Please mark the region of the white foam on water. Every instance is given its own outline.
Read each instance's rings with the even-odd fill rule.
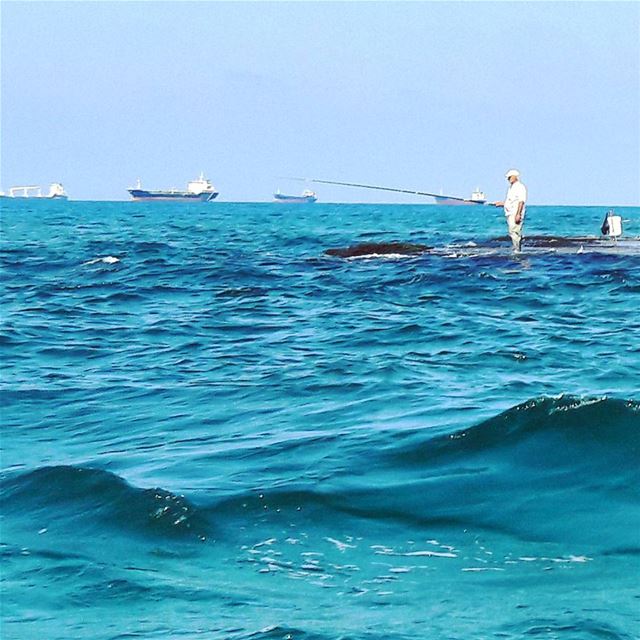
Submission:
[[[585,563],[592,560],[593,559],[586,556],[576,556],[570,555],[568,559],[565,561],[572,562],[581,563]]]
[[[333,544],[342,552],[349,548],[356,548],[356,546],[334,539],[335,538],[326,537],[325,540]]]
[[[96,258],[82,264],[86,265],[90,265],[98,263],[110,264],[114,264],[120,262],[120,259],[114,256],[108,256]]]
[[[308,563],[301,565],[301,567],[300,567],[303,571],[307,571],[320,572],[324,571],[322,567],[321,568],[318,564],[312,563]]]
[[[372,253],[370,254],[366,254],[355,256],[350,256],[345,259],[350,260],[355,260],[378,259],[383,259],[396,260],[401,259],[412,258],[420,254],[411,254],[389,253],[380,254],[376,253]]]
[[[570,563],[584,563],[588,562],[592,560],[592,558],[582,555],[578,556],[574,555],[570,555],[566,557],[560,557],[554,558],[548,557],[544,557],[522,556],[517,559],[524,562],[537,562]]]
[[[259,542],[253,545],[250,551],[251,552],[255,552],[258,548],[267,545],[265,546],[270,546],[277,542],[277,538],[269,538],[269,539]]]
[[[375,549],[375,554],[378,555],[392,556],[411,557],[433,557],[452,558],[456,558],[459,556],[451,551],[441,552],[443,551],[422,550],[407,552],[397,552],[391,549],[380,547]]]
[[[450,552],[441,552],[426,550],[419,550],[421,551],[408,552],[399,555],[410,557],[418,556],[433,557],[454,558],[458,558],[457,554]]]

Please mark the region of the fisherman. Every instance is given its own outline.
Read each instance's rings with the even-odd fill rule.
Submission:
[[[519,253],[521,248],[522,240],[522,228],[524,221],[527,196],[527,190],[524,184],[519,181],[520,173],[515,169],[511,169],[504,175],[510,184],[505,200],[500,202],[494,202],[493,205],[497,207],[503,207],[507,222],[509,235],[512,241],[514,253]]]

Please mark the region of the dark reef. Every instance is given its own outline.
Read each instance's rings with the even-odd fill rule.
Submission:
[[[326,250],[325,254],[342,258],[359,257],[370,255],[417,255],[428,251],[430,247],[420,244],[401,242],[388,242],[384,243],[363,243],[341,248],[331,248]]]

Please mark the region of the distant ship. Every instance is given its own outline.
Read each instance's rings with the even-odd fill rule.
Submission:
[[[0,193],[0,197],[7,198],[30,199],[46,199],[67,200],[68,196],[65,191],[63,185],[60,183],[51,183],[48,194],[42,194],[42,188],[36,185],[26,186],[15,186],[10,188],[7,194]]]
[[[484,192],[477,189],[472,192],[471,196],[468,200],[460,198],[453,198],[449,196],[441,195],[432,195],[438,205],[455,205],[478,204],[485,204],[487,200]]]
[[[289,203],[313,203],[317,201],[317,197],[314,191],[308,190],[304,190],[301,195],[289,195],[283,194],[278,190],[274,195],[274,201],[278,202]]]
[[[210,180],[205,179],[203,172],[199,178],[188,182],[186,191],[174,189],[166,190],[147,190],[142,188],[140,179],[138,179],[136,186],[127,189],[133,200],[140,201],[150,201],[154,200],[167,201],[185,201],[208,202],[213,200],[220,194],[215,189]]]

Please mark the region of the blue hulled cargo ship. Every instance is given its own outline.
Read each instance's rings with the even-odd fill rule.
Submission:
[[[289,195],[283,194],[278,190],[274,195],[274,202],[293,203],[312,203],[316,202],[317,198],[315,192],[308,190],[303,191],[302,195]]]
[[[147,190],[142,188],[140,179],[138,179],[136,186],[128,189],[128,191],[134,201],[184,201],[207,202],[214,200],[219,194],[211,182],[205,178],[202,172],[199,178],[188,183],[186,191],[174,189],[166,190]]]

